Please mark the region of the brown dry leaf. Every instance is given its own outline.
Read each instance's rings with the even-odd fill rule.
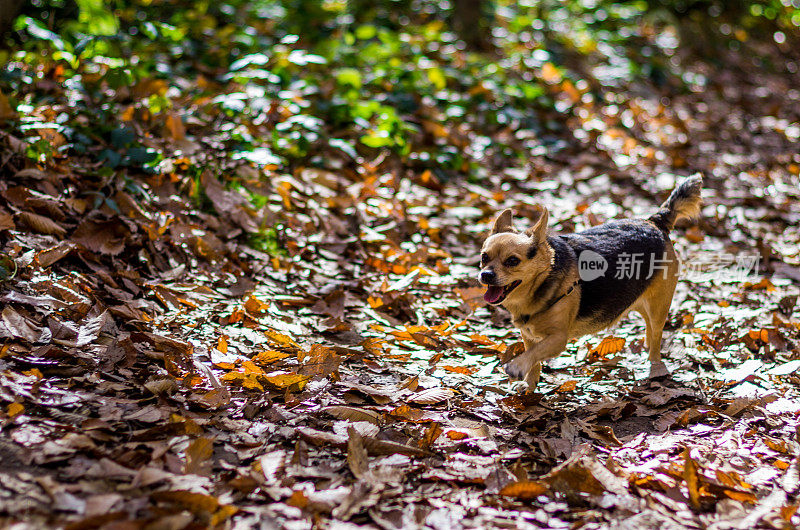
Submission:
[[[795,503],[784,506],[780,508],[780,512],[781,516],[786,522],[790,522],[795,514],[798,510],[800,503],[795,502]]]
[[[460,440],[465,439],[469,437],[469,435],[470,434],[455,430],[450,430],[446,432],[445,433],[445,434],[449,439],[454,440]]]
[[[380,416],[378,413],[371,410],[345,406],[328,406],[321,410],[339,419],[353,421],[353,422],[364,421],[378,425]]]
[[[44,268],[49,267],[58,261],[70,254],[76,247],[75,243],[67,242],[63,242],[51,248],[41,251],[36,255],[36,259],[40,266]]]
[[[253,296],[251,296],[245,301],[244,306],[245,310],[252,316],[261,316],[267,312],[269,308],[270,304],[262,301]]]
[[[616,436],[611,426],[595,425],[580,421],[579,423],[583,431],[591,438],[601,442],[605,445],[619,447],[623,445],[621,441]]]
[[[725,488],[722,492],[725,496],[731,499],[741,502],[746,502],[752,504],[756,504],[758,500],[755,494],[749,492],[745,492],[737,490]]]
[[[414,332],[409,332],[410,336],[413,341],[420,345],[430,349],[434,351],[439,351],[444,348],[444,344],[440,341],[426,334],[422,333]]]
[[[121,221],[107,221],[85,220],[77,227],[72,236],[72,240],[91,251],[112,256],[116,256],[120,254],[125,250],[126,242],[131,233]]]
[[[175,505],[198,515],[205,517],[209,517],[211,521],[221,522],[228,518],[237,512],[239,509],[231,505],[222,505],[217,498],[209,495],[187,491],[161,491],[151,494],[151,498],[156,501]]]
[[[231,397],[230,393],[227,388],[223,387],[214,388],[198,398],[199,404],[212,410],[220,409],[226,406],[230,403]]]
[[[419,409],[410,407],[409,405],[401,405],[386,413],[386,415],[394,419],[400,419],[412,422],[419,422],[424,416],[424,412]]]
[[[408,456],[431,456],[430,452],[420,448],[408,446],[403,444],[386,440],[382,440],[372,437],[363,437],[364,445],[370,455],[385,455],[400,454]]]
[[[528,481],[510,483],[503,487],[499,492],[500,495],[526,500],[535,498],[546,493],[549,489],[546,485],[538,482]]]
[[[463,301],[473,310],[486,305],[486,303],[483,297],[486,289],[482,287],[468,287],[464,288],[457,288],[456,291]]]
[[[369,464],[367,451],[364,446],[363,438],[359,432],[353,427],[348,427],[347,462],[349,467],[354,476],[359,479],[365,478],[369,471]]]
[[[771,292],[776,290],[775,286],[770,280],[770,279],[765,277],[758,282],[754,284],[749,282],[745,282],[743,287],[747,290],[763,290]]]
[[[255,220],[255,213],[246,198],[236,191],[228,190],[212,175],[210,171],[204,171],[201,176],[201,181],[204,191],[211,201],[213,207],[221,218],[232,221],[248,233],[258,233],[259,227]]]
[[[443,432],[441,425],[437,422],[431,422],[422,437],[419,444],[421,448],[425,449],[429,449],[435,442]]]
[[[196,439],[191,442],[186,450],[186,461],[184,467],[184,473],[191,474],[201,474],[201,472],[210,468],[207,464],[213,453],[214,443],[214,439],[202,437]]]
[[[12,215],[4,211],[0,210],[0,231],[7,230],[14,230],[15,226]]]
[[[552,470],[543,480],[554,489],[562,492],[569,496],[574,496],[578,492],[588,493],[594,495],[601,495],[606,492],[618,494],[623,494],[627,492],[627,481],[615,475],[601,463],[597,459],[584,445],[564,462]]]
[[[50,340],[52,335],[49,330],[38,327],[10,306],[6,306],[0,314],[0,337],[15,338],[21,338],[29,342],[34,343],[38,342],[43,339]]]
[[[289,505],[297,508],[304,509],[308,506],[310,501],[303,491],[299,490],[295,490],[289,498],[285,502]]]
[[[0,90],[0,121],[15,119],[17,116],[17,114],[11,106],[9,102],[7,97]]]
[[[455,392],[453,390],[446,388],[431,388],[412,394],[406,400],[411,403],[424,404],[437,404],[450,399],[455,396]]]
[[[249,373],[238,372],[230,372],[223,375],[220,380],[227,383],[235,383],[247,389],[257,390],[263,393],[264,389],[259,380],[259,374]]]
[[[342,359],[333,348],[318,344],[314,344],[307,354],[303,352],[298,352],[298,361],[303,364],[300,369],[300,373],[311,376],[322,377],[326,377],[331,374],[337,372]]]
[[[51,219],[47,217],[29,212],[22,212],[17,215],[17,219],[21,224],[38,233],[53,235],[62,239],[66,234],[66,229]]]

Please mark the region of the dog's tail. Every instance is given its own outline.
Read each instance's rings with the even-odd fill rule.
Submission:
[[[702,180],[700,173],[689,177],[674,189],[667,200],[662,204],[658,212],[648,219],[664,230],[669,231],[673,229],[676,221],[683,218],[697,218],[700,212]]]

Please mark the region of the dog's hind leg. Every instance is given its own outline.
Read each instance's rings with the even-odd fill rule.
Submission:
[[[646,340],[652,376],[663,371],[664,367],[654,368],[662,363],[661,344],[664,326],[667,320],[672,299],[677,282],[677,271],[668,271],[667,277],[655,279],[643,296],[640,312],[644,318],[646,327]]]

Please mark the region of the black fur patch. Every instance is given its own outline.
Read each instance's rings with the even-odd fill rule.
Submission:
[[[551,275],[554,273],[567,273],[571,265],[577,261],[576,256],[573,249],[566,243],[564,239],[558,236],[553,237],[548,237],[548,243],[553,250],[553,263],[551,271]]]
[[[527,253],[527,259],[531,259],[537,254],[538,248],[538,244],[533,244],[528,248]]]
[[[610,222],[575,234],[563,235],[556,238],[571,250],[571,259],[578,259],[583,251],[592,251],[601,256],[607,261],[608,267],[603,275],[589,281],[581,281],[581,297],[578,315],[579,319],[590,318],[609,323],[622,314],[644,291],[650,283],[655,274],[662,274],[661,270],[651,268],[659,265],[655,260],[663,258],[666,247],[666,234],[651,223],[641,220],[623,220]],[[639,273],[630,277],[624,276],[617,279],[617,271],[625,267],[622,255],[639,255],[641,262]],[[559,252],[557,251],[555,269],[558,263]]]
[[[569,272],[576,261],[576,257],[573,249],[560,238],[556,237],[547,237],[547,242],[553,250],[553,263],[549,274],[537,288],[533,295],[534,298],[537,302],[543,300],[548,302],[556,296],[556,291],[561,284],[565,275]]]

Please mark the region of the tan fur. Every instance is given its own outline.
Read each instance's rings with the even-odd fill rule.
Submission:
[[[676,221],[682,219],[695,219],[699,217],[700,211],[701,201],[699,197],[694,197],[689,200],[684,200],[676,202],[675,208],[676,216]]]
[[[485,268],[491,267],[497,276],[497,285],[508,285],[515,281],[520,282],[501,303],[511,313],[514,324],[520,330],[525,348],[524,352],[505,364],[504,369],[510,376],[527,381],[530,390],[534,389],[539,381],[542,361],[558,356],[565,350],[568,341],[587,334],[595,333],[614,324],[630,311],[637,311],[645,318],[646,338],[651,365],[661,362],[661,338],[678,278],[679,260],[668,237],[666,243],[666,256],[668,260],[666,270],[655,270],[655,277],[640,296],[613,323],[577,320],[581,293],[579,284],[569,291],[578,279],[577,266],[573,266],[558,284],[552,287],[545,300],[536,300],[534,294],[551,271],[553,252],[546,240],[547,211],[543,208],[534,225],[524,233],[514,232],[510,210],[504,211],[499,217],[490,236],[483,245],[482,254],[492,258],[481,266]],[[503,264],[511,256],[524,258],[531,244],[538,244],[536,255],[531,259],[522,259],[520,265],[509,268]],[[683,201],[677,205],[677,213],[690,213],[699,208],[699,201]],[[548,308],[547,302],[565,294]]]

